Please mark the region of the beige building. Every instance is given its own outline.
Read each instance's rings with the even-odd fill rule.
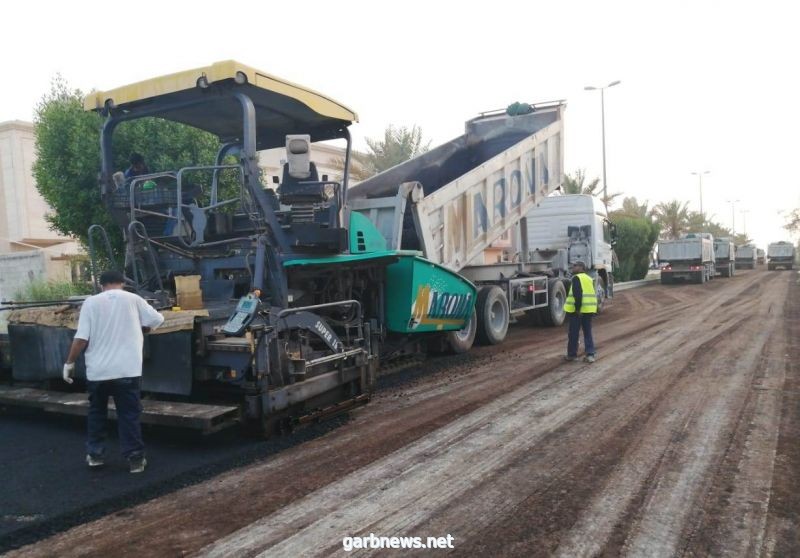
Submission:
[[[44,216],[51,210],[36,188],[31,168],[35,160],[35,141],[32,123],[21,121],[0,122],[0,299],[10,299],[27,282],[38,279],[53,280],[70,280],[72,273],[71,259],[81,254],[80,245],[71,238],[62,236],[50,229]]]

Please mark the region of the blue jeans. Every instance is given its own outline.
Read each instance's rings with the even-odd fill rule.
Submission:
[[[580,330],[583,330],[586,355],[595,355],[595,348],[592,333],[592,314],[588,314],[568,313],[569,321],[568,346],[567,355],[573,357],[577,357],[579,341]]]
[[[119,441],[122,455],[127,459],[145,455],[141,432],[140,419],[142,408],[140,400],[140,377],[134,377],[100,381],[87,381],[90,404],[87,424],[88,428],[87,447],[87,453],[94,455],[103,455],[105,451],[105,443],[107,432],[108,398],[113,396],[116,409]]]

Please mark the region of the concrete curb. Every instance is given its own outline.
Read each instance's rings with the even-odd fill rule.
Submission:
[[[655,273],[651,274],[646,278],[642,280],[632,281],[623,282],[614,284],[614,292],[622,291],[626,290],[645,286],[658,283],[660,280],[660,271]]]

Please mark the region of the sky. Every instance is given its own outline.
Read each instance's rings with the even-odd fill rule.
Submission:
[[[527,1],[441,2],[406,0],[402,2],[318,1],[290,2],[156,2],[145,0],[123,4],[87,1],[81,3],[29,1],[4,5],[5,28],[0,36],[0,66],[5,86],[0,97],[0,120],[32,120],[34,107],[57,72],[79,90],[105,89],[230,58],[323,92],[358,112],[360,121],[351,129],[358,148],[366,137],[380,137],[387,125],[419,125],[433,147],[462,133],[465,121],[483,111],[502,108],[515,101],[536,102],[566,99],[565,171],[584,169],[590,178],[602,176],[600,94],[583,88],[622,81],[606,92],[607,190],[654,203],[676,199],[688,201],[692,210],[699,210],[699,184],[692,171],[710,171],[703,179],[703,209],[722,225],[746,231],[760,245],[789,237],[783,227],[785,212],[800,206],[800,181],[797,170],[798,132],[800,128],[799,3],[778,1]]]

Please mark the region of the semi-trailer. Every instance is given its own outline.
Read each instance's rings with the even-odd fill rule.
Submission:
[[[756,258],[757,250],[755,246],[751,244],[742,245],[736,246],[735,263],[735,267],[738,269],[754,269],[756,264]]]
[[[767,260],[768,270],[774,270],[781,268],[790,270],[793,269],[795,258],[795,248],[792,243],[785,241],[779,241],[768,245],[767,252]]]
[[[729,238],[715,238],[713,242],[715,259],[715,267],[716,273],[723,277],[730,277],[734,276],[736,256],[734,242]]]
[[[658,256],[661,267],[661,284],[669,284],[679,280],[686,280],[701,284],[713,278],[715,274],[715,260],[713,235],[706,233],[690,233],[679,239],[658,241]]]

